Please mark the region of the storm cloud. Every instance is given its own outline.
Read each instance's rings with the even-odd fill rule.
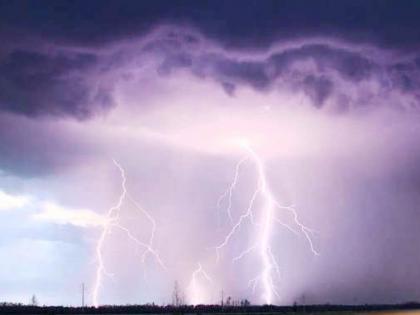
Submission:
[[[227,50],[196,31],[174,26],[163,26],[138,39],[108,44],[85,52],[79,47],[53,45],[50,49],[33,50],[18,48],[9,50],[0,60],[1,82],[0,104],[3,110],[30,116],[52,115],[57,116],[69,116],[81,119],[106,111],[116,104],[113,95],[115,85],[132,77],[133,73],[145,71],[155,72],[162,76],[175,75],[177,71],[186,71],[200,78],[214,80],[233,98],[237,87],[249,86],[256,90],[285,89],[304,93],[311,98],[313,106],[318,108],[327,107],[335,111],[344,111],[361,108],[384,106],[383,97],[389,98],[385,105],[408,110],[417,108],[419,100],[420,56],[414,53],[397,52],[366,45],[353,45],[347,42],[322,39],[303,39],[294,43],[290,42],[276,43],[272,48],[254,53],[244,50]]]

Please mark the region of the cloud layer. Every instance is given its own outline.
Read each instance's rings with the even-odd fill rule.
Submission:
[[[116,85],[136,77],[139,73],[150,72],[164,77],[185,70],[200,79],[214,80],[233,98],[237,88],[248,86],[258,91],[281,90],[303,93],[311,99],[311,104],[317,108],[325,107],[333,111],[364,110],[374,107],[388,106],[408,110],[418,108],[420,56],[415,53],[400,52],[359,44],[354,45],[341,41],[319,38],[312,38],[275,44],[269,50],[253,52],[245,50],[227,50],[193,30],[170,26],[162,26],[140,39],[107,44],[101,47],[87,49],[66,45],[43,45],[39,47],[12,46],[0,57],[1,85],[0,103],[3,110],[30,116],[52,115],[57,116],[70,116],[80,119],[87,118],[115,106],[114,90]],[[384,104],[383,98],[389,100]]]

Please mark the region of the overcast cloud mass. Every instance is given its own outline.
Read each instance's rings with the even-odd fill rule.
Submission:
[[[123,228],[114,227],[106,234],[101,256],[106,265],[98,292],[99,303],[170,303],[174,281],[178,281],[188,303],[218,303],[221,290],[235,299],[247,298],[254,303],[265,303],[264,282],[257,279],[264,262],[252,249],[238,262],[234,258],[263,239],[264,195],[258,195],[253,206],[256,225],[248,220],[219,252],[216,248],[245,213],[259,182],[258,164],[243,147],[251,148],[262,162],[270,192],[282,206],[294,205],[301,223],[309,228],[313,248],[287,211],[279,211],[269,236],[271,256],[277,260],[280,276],[273,275],[277,293],[270,302],[275,304],[308,303],[393,303],[420,300],[419,278],[420,162],[420,4],[415,1],[325,1],[297,1],[149,1],[44,1],[0,1],[0,106],[0,261],[0,300],[27,303],[34,293],[42,304],[79,304],[81,282],[86,284],[89,303],[93,303],[99,262],[96,249],[104,227],[108,225],[107,211],[117,204],[123,190],[119,164],[125,172],[128,195],[122,201],[118,222],[137,238],[148,244],[155,222],[154,252],[145,253]],[[199,263],[212,280],[200,275],[192,288],[190,280]],[[238,177],[231,199],[225,198],[237,173]]]

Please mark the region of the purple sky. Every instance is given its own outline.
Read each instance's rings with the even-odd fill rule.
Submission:
[[[419,300],[420,223],[420,58],[413,3],[400,7],[390,0],[387,4],[348,2],[341,8],[331,5],[325,13],[326,0],[305,7],[284,2],[284,8],[268,0],[260,6],[249,0],[240,13],[238,2],[196,5],[184,0],[168,6],[159,0],[155,5],[111,2],[86,8],[78,1],[43,7],[28,1],[26,11],[19,11],[16,3],[0,3],[0,37],[6,42],[0,49],[0,242],[0,301],[28,302],[34,293],[42,304],[79,304],[81,282],[85,282],[88,304],[97,303],[170,303],[174,281],[178,281],[188,303],[217,303],[221,292],[235,299],[247,298],[254,303],[392,303]],[[123,169],[126,179],[124,188],[118,164]],[[93,10],[92,16],[78,9]],[[268,298],[267,285],[274,295]],[[347,11],[354,20],[344,18]]]

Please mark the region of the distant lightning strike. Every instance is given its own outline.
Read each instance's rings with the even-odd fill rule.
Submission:
[[[204,297],[202,286],[199,285],[199,278],[203,279],[210,283],[212,282],[212,279],[207,273],[199,262],[197,268],[192,274],[190,283],[187,289],[190,293],[190,303],[194,305],[204,303],[205,295]]]
[[[93,289],[93,305],[98,308],[99,304],[98,297],[99,295],[99,290],[102,283],[102,279],[104,274],[109,275],[105,268],[105,265],[103,257],[103,249],[107,233],[109,235],[112,225],[112,223],[118,220],[118,212],[119,212],[127,193],[126,186],[126,181],[125,172],[123,168],[114,160],[113,161],[114,163],[119,170],[122,178],[121,188],[122,186],[122,192],[118,200],[117,204],[109,209],[106,215],[106,219],[103,225],[102,231],[96,245],[96,255],[98,263],[96,271],[96,276]]]
[[[290,212],[292,215],[294,223],[300,230],[308,241],[311,252],[315,255],[320,255],[315,249],[310,235],[313,231],[301,223],[298,217],[296,210],[291,206],[282,206],[276,199],[270,189],[266,174],[264,162],[249,145],[243,143],[242,145],[249,155],[241,160],[236,164],[234,179],[226,192],[219,199],[218,206],[224,198],[228,197],[228,206],[227,210],[229,219],[232,220],[231,210],[232,206],[232,196],[238,180],[240,166],[247,160],[252,160],[255,166],[257,174],[257,185],[255,190],[252,195],[246,211],[241,215],[220,244],[216,247],[217,261],[220,259],[220,251],[228,245],[231,239],[242,225],[249,219],[250,223],[256,226],[259,230],[257,242],[232,259],[233,262],[237,262],[247,255],[257,250],[262,264],[261,274],[249,281],[254,291],[260,282],[263,292],[262,297],[266,304],[272,304],[274,295],[279,296],[275,285],[274,274],[280,277],[280,268],[272,252],[271,245],[271,239],[273,223],[278,223],[286,228],[290,231],[296,234],[296,230],[279,219],[276,215],[276,211],[283,210]],[[261,198],[261,222],[254,223],[254,205],[258,197]]]
[[[142,257],[142,262],[144,262],[147,254],[151,254],[162,268],[166,270],[166,268],[157,251],[153,248],[153,244],[156,228],[156,223],[152,216],[137,203],[128,192],[126,186],[126,177],[125,172],[121,165],[117,161],[113,160],[113,162],[118,169],[122,178],[121,185],[121,192],[117,204],[109,209],[105,216],[105,222],[102,226],[102,231],[98,239],[95,252],[96,252],[97,264],[96,274],[93,290],[93,305],[98,308],[99,304],[99,292],[102,285],[104,275],[110,276],[111,274],[106,270],[103,255],[103,251],[105,246],[106,236],[111,232],[112,228],[117,228],[126,233],[127,237],[136,244],[144,249]],[[134,236],[130,230],[119,223],[119,215],[123,204],[126,199],[129,199],[135,206],[139,210],[145,215],[152,225],[151,235],[147,243],[140,240]]]

